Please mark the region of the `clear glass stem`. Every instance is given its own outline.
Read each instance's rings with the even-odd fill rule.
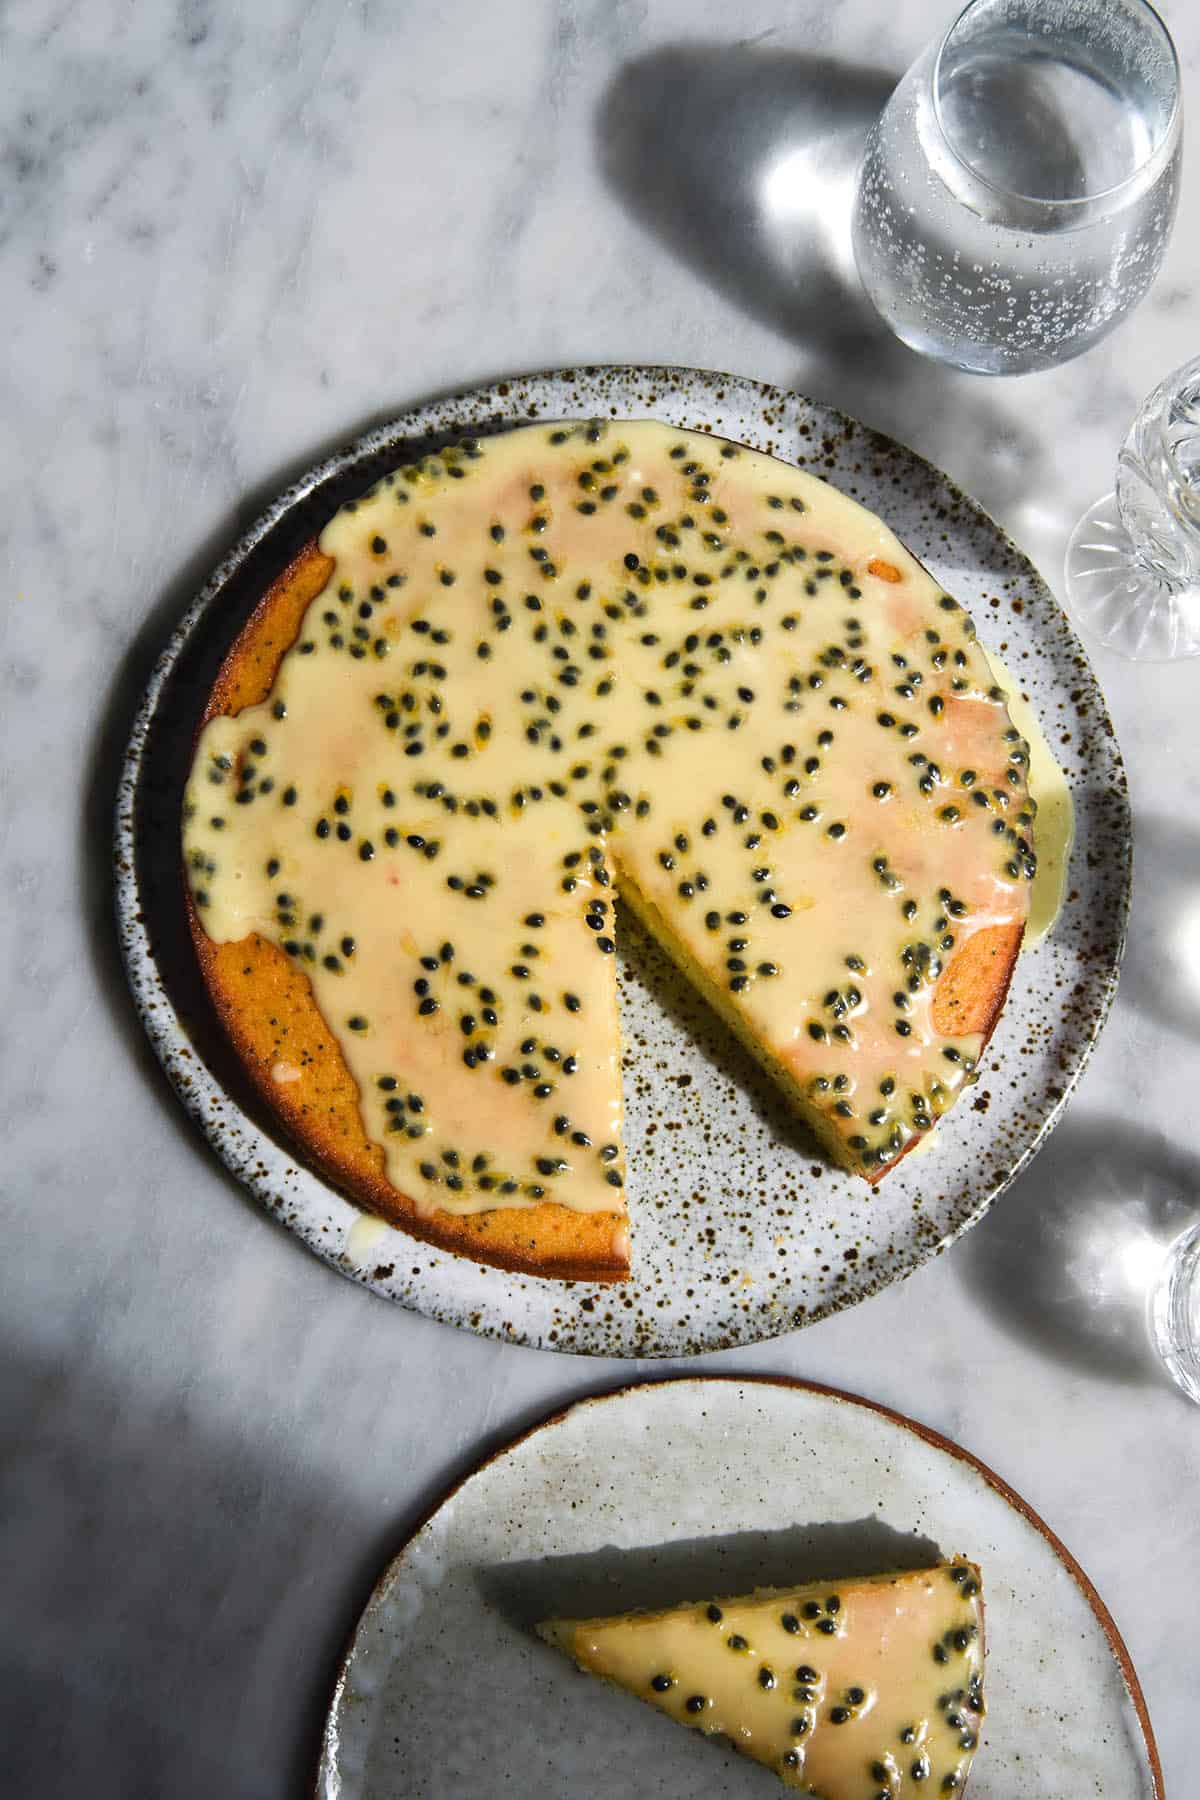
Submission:
[[[1200,1403],[1200,1224],[1196,1224],[1178,1238],[1167,1251],[1161,1272],[1150,1297],[1151,1329],[1159,1355],[1178,1385],[1193,1400]]]
[[[1148,397],[1133,422],[1118,457],[1115,495],[1097,503],[1078,525],[1069,545],[1066,568],[1068,600],[1082,627],[1119,653],[1138,660],[1163,660],[1200,655],[1200,360],[1198,356],[1165,379]]]

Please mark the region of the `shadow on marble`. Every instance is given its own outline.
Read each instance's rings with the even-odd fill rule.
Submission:
[[[788,337],[835,357],[859,357],[868,342],[901,350],[870,304],[857,280],[850,243],[850,212],[857,166],[865,136],[895,85],[897,75],[770,46],[684,42],[665,45],[620,67],[602,98],[595,129],[601,170],[610,188],[638,221],[737,305]]]
[[[1121,995],[1142,1017],[1200,1042],[1200,834],[1174,820],[1138,813],[1136,824],[1137,879],[1128,944],[1122,970]]]
[[[0,1639],[0,1740],[5,1746],[3,1793],[47,1800],[124,1800],[133,1795],[168,1795],[175,1800],[280,1800],[309,1793],[326,1714],[344,1648],[379,1577],[439,1501],[485,1459],[566,1406],[619,1385],[594,1374],[581,1385],[564,1372],[544,1394],[447,1458],[421,1485],[404,1479],[405,1504],[371,1506],[359,1483],[339,1481],[310,1454],[302,1429],[259,1431],[234,1411],[219,1416],[222,1389],[168,1385],[173,1363],[131,1365],[116,1378],[90,1357],[36,1356],[27,1344],[0,1339],[0,1410],[7,1421],[5,1478],[0,1484],[7,1529],[3,1633]],[[259,1418],[297,1419],[292,1369],[281,1361],[258,1371]],[[384,1423],[362,1454],[404,1463],[404,1433]],[[321,1272],[347,1311],[379,1303]],[[367,1486],[368,1495],[394,1491],[387,1478]],[[454,1328],[420,1320],[421,1330],[448,1334]],[[509,1349],[508,1357],[538,1359],[538,1351]]]
[[[942,1559],[938,1545],[924,1536],[899,1532],[873,1516],[861,1520],[793,1525],[782,1529],[677,1541],[632,1549],[609,1546],[590,1553],[537,1559],[477,1569],[476,1582],[485,1602],[521,1631],[529,1631],[548,1616],[593,1617],[634,1609],[655,1610],[716,1596],[734,1597],[759,1588],[799,1586],[810,1581],[847,1579],[888,1570],[928,1568]]]
[[[3,1344],[0,1380],[20,1487],[8,1486],[5,1509],[11,1528],[19,1525],[20,1558],[6,1564],[0,1690],[5,1793],[47,1800],[120,1800],[133,1795],[171,1795],[173,1800],[278,1800],[306,1792],[338,1647],[350,1622],[345,1598],[365,1577],[372,1521],[280,1434],[247,1435],[233,1418],[217,1429],[193,1394],[155,1384],[116,1383],[87,1362],[35,1361],[26,1346]]]
[[[1026,1173],[1000,1198],[991,1214],[954,1251],[954,1264],[962,1281],[1007,1333],[1067,1366],[1125,1385],[1171,1384],[1153,1352],[1147,1324],[1147,1294],[1165,1246],[1200,1214],[1200,1160],[1135,1124],[1090,1116],[1068,1115]]]
[[[793,385],[910,444],[915,442],[985,507],[1003,517],[1041,486],[1044,451],[1036,432],[991,400],[984,380],[916,355],[890,333],[867,300],[854,267],[850,223],[858,160],[866,134],[895,86],[898,74],[773,45],[682,41],[661,47],[620,67],[602,97],[595,122],[596,154],[609,189],[640,225],[734,305],[772,328],[805,353]]]

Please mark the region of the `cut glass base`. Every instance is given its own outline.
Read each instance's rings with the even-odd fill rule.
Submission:
[[[1066,556],[1066,594],[1070,610],[1082,629],[1108,648],[1131,660],[1163,661],[1200,656],[1200,590],[1193,588],[1175,589],[1138,560],[1119,515],[1114,494],[1108,494],[1084,514],[1071,537]]]

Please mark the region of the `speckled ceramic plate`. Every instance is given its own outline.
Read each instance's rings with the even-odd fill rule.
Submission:
[[[549,1615],[584,1616],[881,1569],[926,1566],[940,1555],[966,1555],[982,1564],[986,1607],[988,1719],[968,1786],[972,1799],[1162,1800],[1160,1765],[1138,1680],[1111,1615],[1071,1555],[1021,1498],[967,1452],[911,1421],[856,1397],[797,1383],[731,1377],[668,1381],[577,1404],[493,1457],[445,1498],[383,1575],[361,1619],[337,1680],[316,1781],[317,1800],[379,1800],[406,1793],[434,1800],[469,1794],[543,1796],[769,1796],[783,1791],[769,1774],[585,1676],[530,1635],[529,1626]]]
[[[585,368],[502,383],[413,410],[324,462],[281,497],[215,572],[166,647],[137,717],[120,786],[116,832],[118,917],[131,985],[146,1028],[180,1096],[224,1160],[270,1211],[341,1272],[401,1304],[490,1335],[572,1351],[635,1356],[674,1355],[754,1341],[806,1324],[907,1274],[976,1221],[1032,1155],[1061,1112],[1110,1008],[1129,907],[1131,840],[1124,768],[1103,700],[1079,642],[1037,572],[978,507],[916,454],[823,405],[744,379],[682,369]],[[618,1289],[592,1289],[484,1268],[369,1220],[297,1160],[251,1097],[211,1015],[184,921],[178,843],[180,799],[199,712],[230,641],[271,580],[337,508],[388,469],[447,438],[540,417],[647,416],[722,434],[806,467],[877,511],[975,617],[984,645],[999,652],[1032,700],[1074,788],[1078,826],[1066,908],[1050,940],[1022,958],[977,1087],[952,1113],[933,1151],[907,1160],[877,1189],[824,1164],[765,1078],[627,918],[621,965],[634,1275]]]

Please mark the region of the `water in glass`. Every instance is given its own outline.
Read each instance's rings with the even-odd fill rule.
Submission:
[[[1180,144],[1177,65],[1168,33],[1145,0],[973,0],[940,42],[933,44],[903,78],[867,141],[853,219],[858,272],[875,306],[895,332],[915,349],[966,368],[989,373],[1018,373],[1057,364],[1087,348],[1140,301],[1158,272],[1176,209]]]

